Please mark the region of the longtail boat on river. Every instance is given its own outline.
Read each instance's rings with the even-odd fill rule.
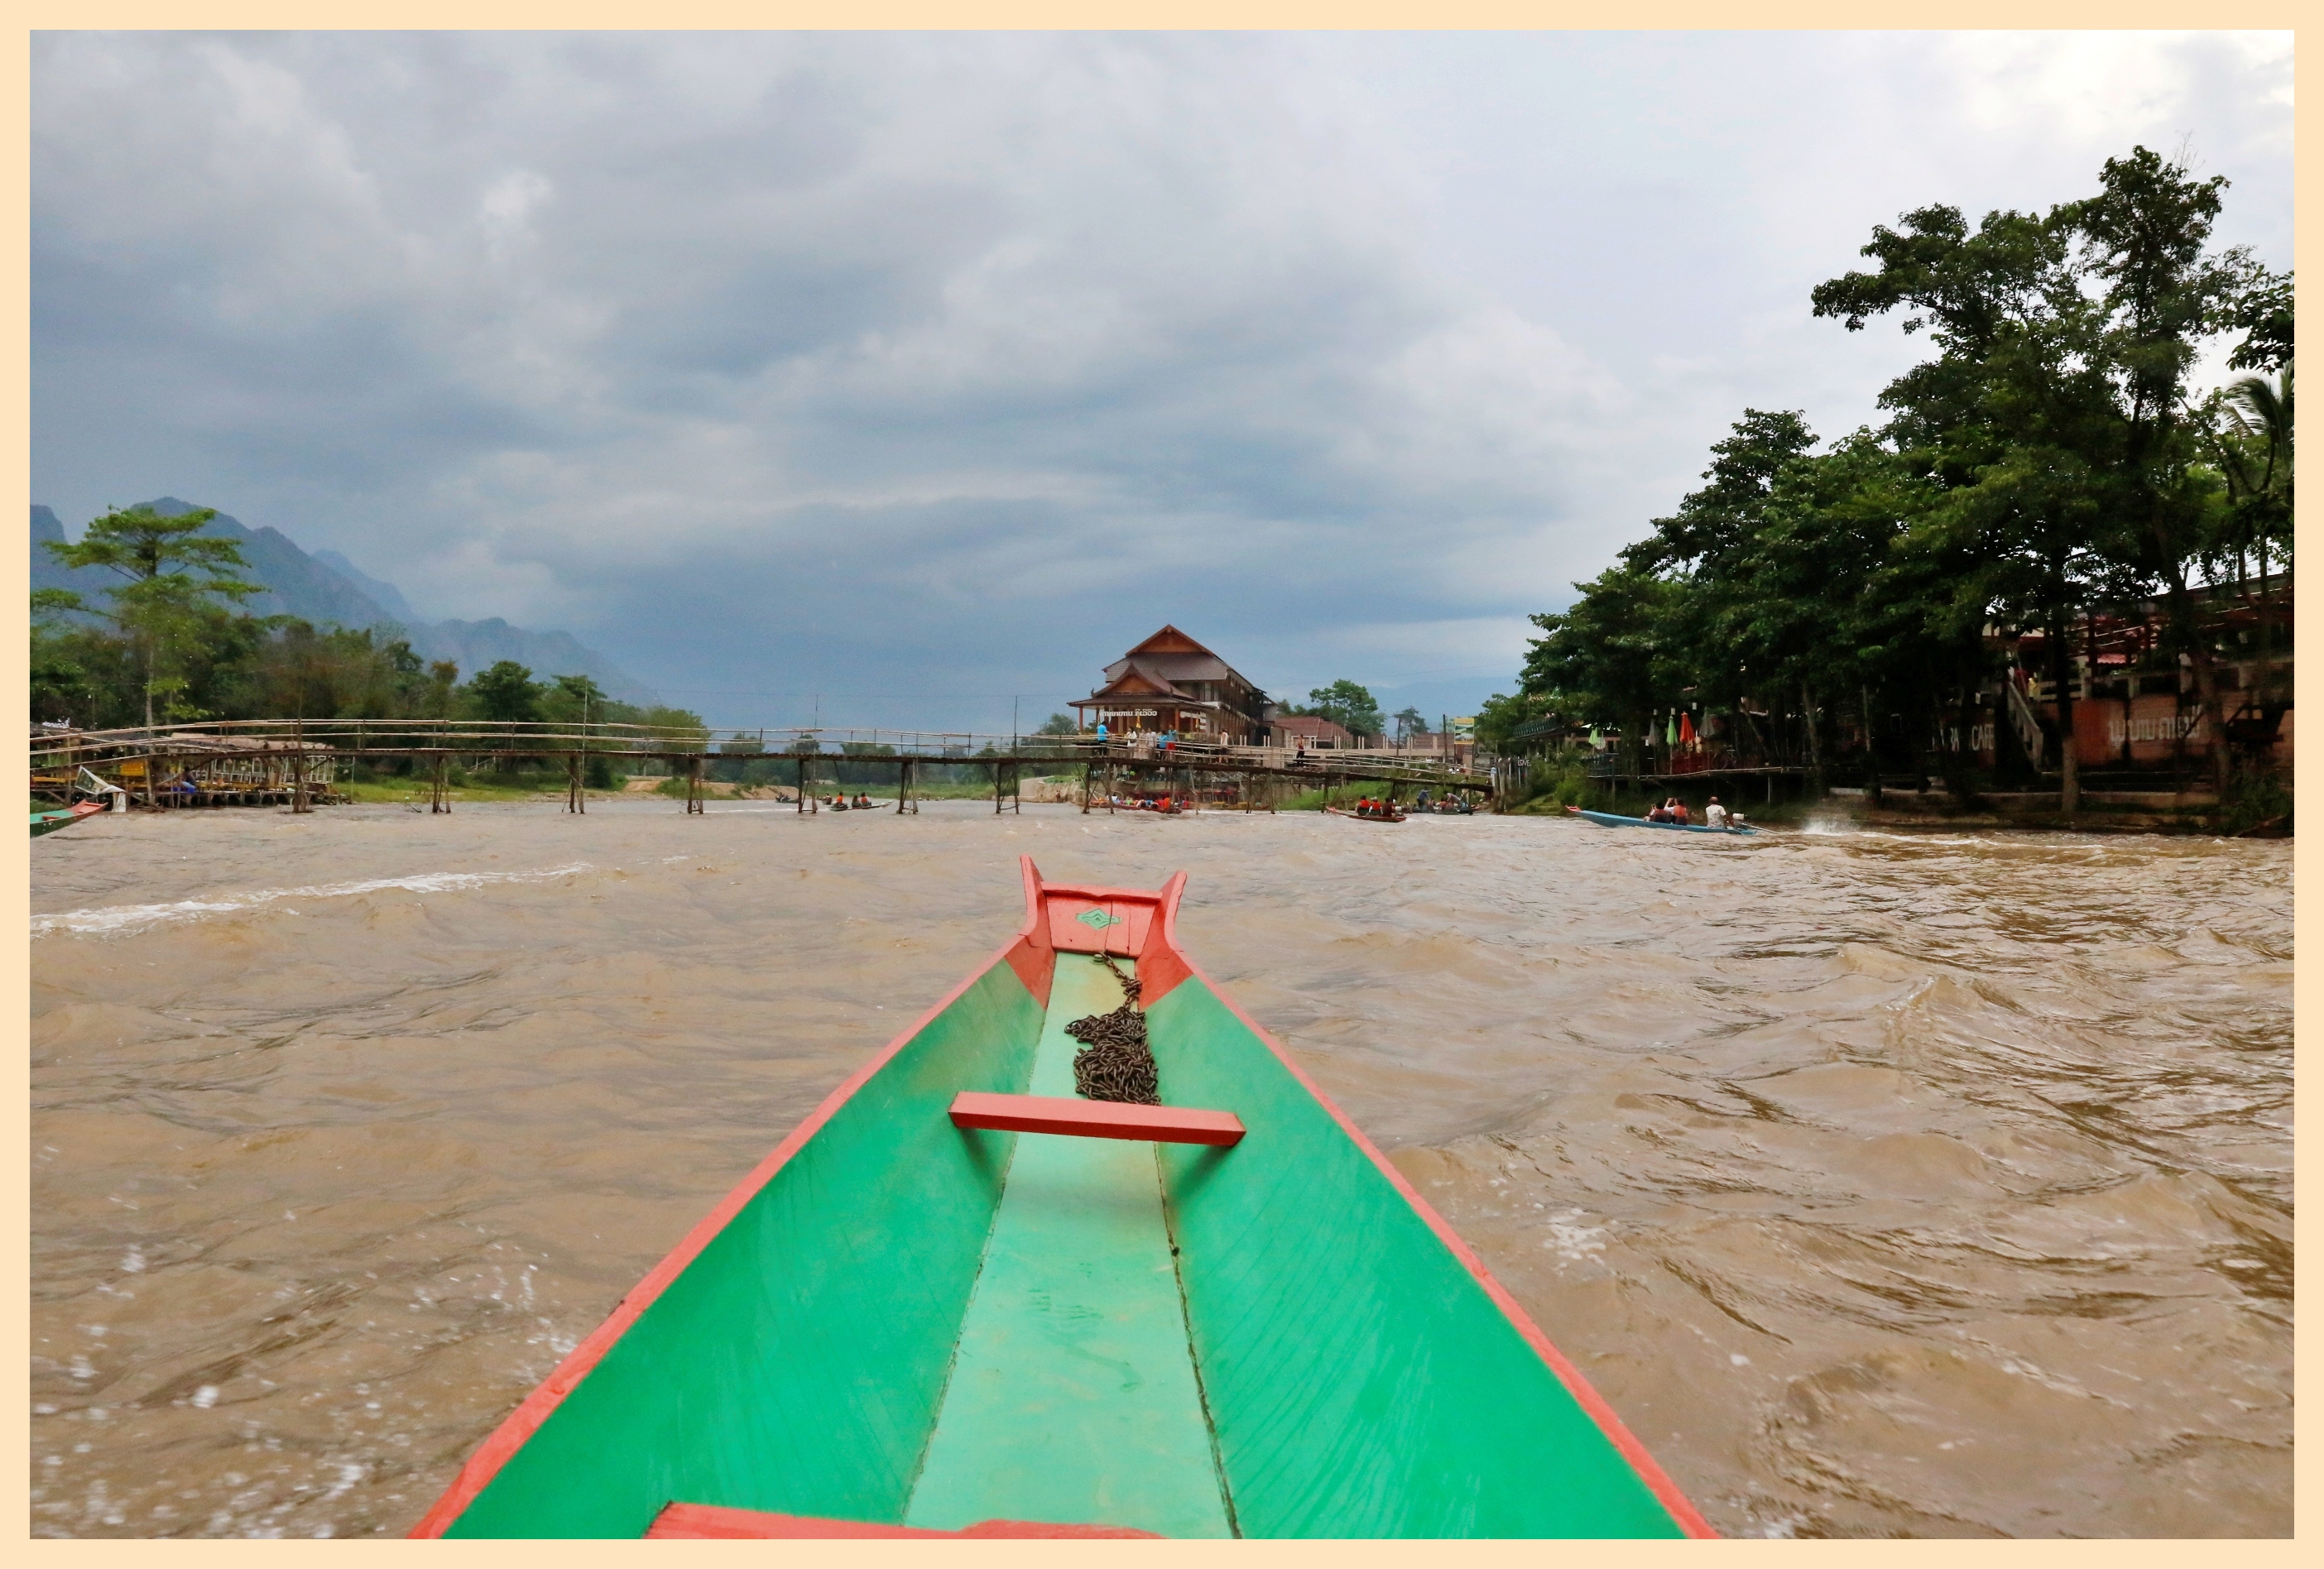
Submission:
[[[1642,827],[1672,831],[1732,835],[1755,834],[1758,831],[1753,826],[1738,824],[1726,827],[1659,821],[1588,810],[1570,806],[1565,808],[1568,815],[1587,820],[1602,826],[1627,827]]]
[[[1400,823],[1406,820],[1406,814],[1399,810],[1393,810],[1387,812],[1370,812],[1327,807],[1323,810],[1328,814],[1362,821],[1379,823]]]
[[[83,801],[68,808],[30,811],[31,837],[39,837],[73,826],[88,817],[105,812],[107,808],[104,802]]]
[[[1026,858],[1024,926],[1002,950],[835,1091],[680,1242],[478,1449],[411,1534],[426,1537],[1584,1537],[1711,1536],[1709,1526],[1609,1408],[1406,1179],[1183,952],[1175,931],[1184,873],[1157,891],[1047,883]]]

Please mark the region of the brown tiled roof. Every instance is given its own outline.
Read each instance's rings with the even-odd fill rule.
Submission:
[[[1133,666],[1079,703],[1084,705],[1118,698],[1157,698],[1169,700],[1189,706],[1217,706],[1185,693],[1165,678]]]
[[[1217,681],[1239,678],[1224,661],[1206,651],[1194,653],[1146,653],[1136,651],[1105,668],[1107,679],[1118,678],[1122,671],[1135,667],[1164,679]]]
[[[1166,623],[1162,628],[1128,651],[1133,657],[1143,654],[1176,655],[1193,654],[1217,657],[1204,645],[1171,624]]]

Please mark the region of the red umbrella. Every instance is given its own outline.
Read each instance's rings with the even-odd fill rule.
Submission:
[[[1697,739],[1696,734],[1692,725],[1690,716],[1682,712],[1679,730],[1680,741],[1683,745],[1692,745]]]

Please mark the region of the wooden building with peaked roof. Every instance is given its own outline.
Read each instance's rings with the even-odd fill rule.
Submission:
[[[1201,740],[1247,744],[1263,743],[1268,728],[1265,694],[1210,650],[1174,626],[1167,624],[1104,669],[1104,681],[1090,697],[1072,702],[1086,729],[1102,721],[1114,733],[1173,733]]]

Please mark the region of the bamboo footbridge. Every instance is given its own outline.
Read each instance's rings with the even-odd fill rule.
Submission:
[[[990,769],[996,810],[1019,801],[1023,777],[1080,771],[1082,808],[1102,808],[1121,788],[1167,789],[1185,798],[1231,790],[1242,808],[1268,808],[1286,791],[1384,784],[1390,798],[1409,788],[1500,796],[1509,786],[1501,768],[1473,770],[1449,765],[1442,757],[1390,748],[1308,751],[1184,742],[1162,748],[1148,738],[1109,739],[824,727],[736,730],[413,719],[221,721],[98,731],[34,728],[29,744],[32,791],[67,797],[88,776],[143,808],[285,804],[299,811],[346,798],[333,788],[342,769],[409,758],[428,787],[431,812],[451,810],[451,770],[563,763],[568,811],[586,812],[585,775],[593,760],[657,762],[687,783],[686,811],[703,811],[705,774],[714,763],[773,763],[797,790],[800,811],[816,811],[818,783],[895,765],[898,813],[916,811],[915,771],[928,767]]]

